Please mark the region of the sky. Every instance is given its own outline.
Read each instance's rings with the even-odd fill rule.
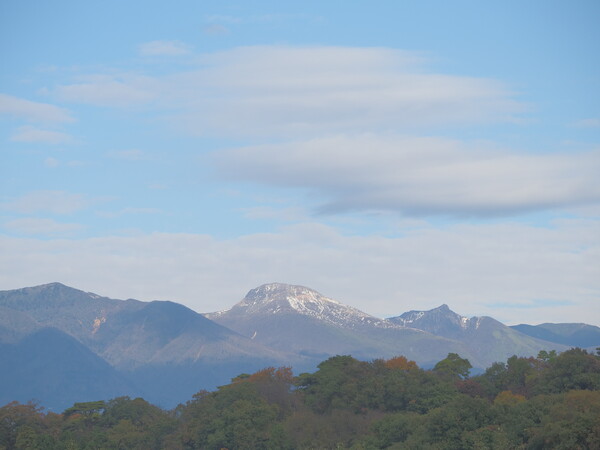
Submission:
[[[254,287],[271,282],[300,284],[378,317],[395,316],[409,310],[427,310],[445,303],[464,316],[488,315],[507,323],[582,322],[600,325],[600,5],[599,1],[385,1],[132,1],[2,0],[0,10],[0,290],[56,282],[117,299],[174,300],[202,313],[228,309]]]

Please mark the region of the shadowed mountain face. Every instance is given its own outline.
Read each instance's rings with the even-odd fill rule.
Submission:
[[[22,402],[34,399],[42,401],[45,407],[56,412],[61,412],[75,402],[89,401],[126,395],[139,395],[139,389],[105,361],[71,336],[54,328],[41,328],[14,344],[0,344],[0,359],[2,366],[0,373],[0,405],[16,400]]]
[[[527,335],[540,339],[569,346],[594,349],[596,347],[600,347],[600,328],[596,326],[580,323],[561,323],[557,324],[549,323],[545,323],[536,326],[523,324],[511,326],[511,328]]]
[[[245,298],[229,310],[207,315],[210,319],[272,348],[291,351],[318,359],[337,354],[351,354],[356,357],[367,359],[403,355],[425,366],[430,365],[444,358],[450,351],[471,356],[463,344],[419,330],[396,325],[388,321],[380,319],[326,297],[311,289],[301,286],[273,283],[264,285],[250,291]]]
[[[569,348],[562,345],[534,338],[511,328],[490,317],[485,316],[468,318],[451,311],[446,304],[428,311],[409,311],[397,317],[388,318],[389,321],[399,325],[413,327],[455,340],[463,342],[481,365],[480,367],[487,367],[493,362],[505,360],[512,355],[525,356],[535,356],[541,350],[548,350],[555,349],[561,351]]]

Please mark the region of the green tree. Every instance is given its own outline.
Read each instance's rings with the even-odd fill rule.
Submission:
[[[536,394],[565,392],[569,390],[600,390],[600,359],[579,348],[573,348],[562,353],[548,362],[545,370],[541,371],[537,377],[532,381],[533,389]]]
[[[457,353],[449,353],[447,357],[436,364],[433,370],[447,377],[457,379],[465,379],[469,377],[469,373],[472,366],[468,359],[462,358]]]
[[[554,403],[541,418],[539,425],[529,429],[529,448],[540,449],[550,448],[555,449],[600,449],[600,392],[584,391],[575,390],[556,396],[560,401]]]
[[[76,403],[71,407],[65,410],[62,414],[66,417],[77,414],[87,417],[99,417],[106,407],[105,401],[92,401],[88,402]]]
[[[0,448],[10,449],[15,448],[18,436],[21,429],[28,429],[20,440],[23,442],[39,431],[44,429],[44,418],[43,409],[35,403],[31,402],[24,404],[14,401],[0,408]]]

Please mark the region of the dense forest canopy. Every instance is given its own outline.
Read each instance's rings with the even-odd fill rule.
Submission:
[[[510,357],[505,363],[495,363],[481,375],[469,377],[470,362],[452,353],[430,370],[424,370],[402,356],[387,360],[361,361],[349,356],[335,356],[321,363],[316,372],[294,376],[289,367],[266,368],[253,374],[242,374],[213,392],[201,391],[173,410],[165,411],[139,398],[121,397],[106,401],[76,403],[61,414],[46,413],[37,404],[12,402],[0,408],[0,449],[291,449],[332,448],[372,449],[395,448],[420,449],[512,449],[600,449],[600,356],[575,348],[562,353],[540,352],[537,358]]]

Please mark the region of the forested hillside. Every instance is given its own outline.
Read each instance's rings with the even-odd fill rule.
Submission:
[[[510,357],[505,363],[495,363],[482,374],[469,377],[470,362],[456,354],[450,354],[431,370],[424,370],[402,356],[386,360],[360,361],[349,356],[335,356],[321,363],[316,372],[294,376],[289,368],[266,368],[253,374],[242,374],[214,392],[200,391],[186,403],[170,411],[160,409],[139,398],[122,397],[106,401],[77,403],[61,414],[46,413],[34,403],[22,404],[14,402],[0,408],[0,449],[310,449],[346,448],[361,449],[400,448],[419,449],[496,449],[527,448],[600,449],[600,357],[577,348],[559,354],[542,352],[535,358]]]

